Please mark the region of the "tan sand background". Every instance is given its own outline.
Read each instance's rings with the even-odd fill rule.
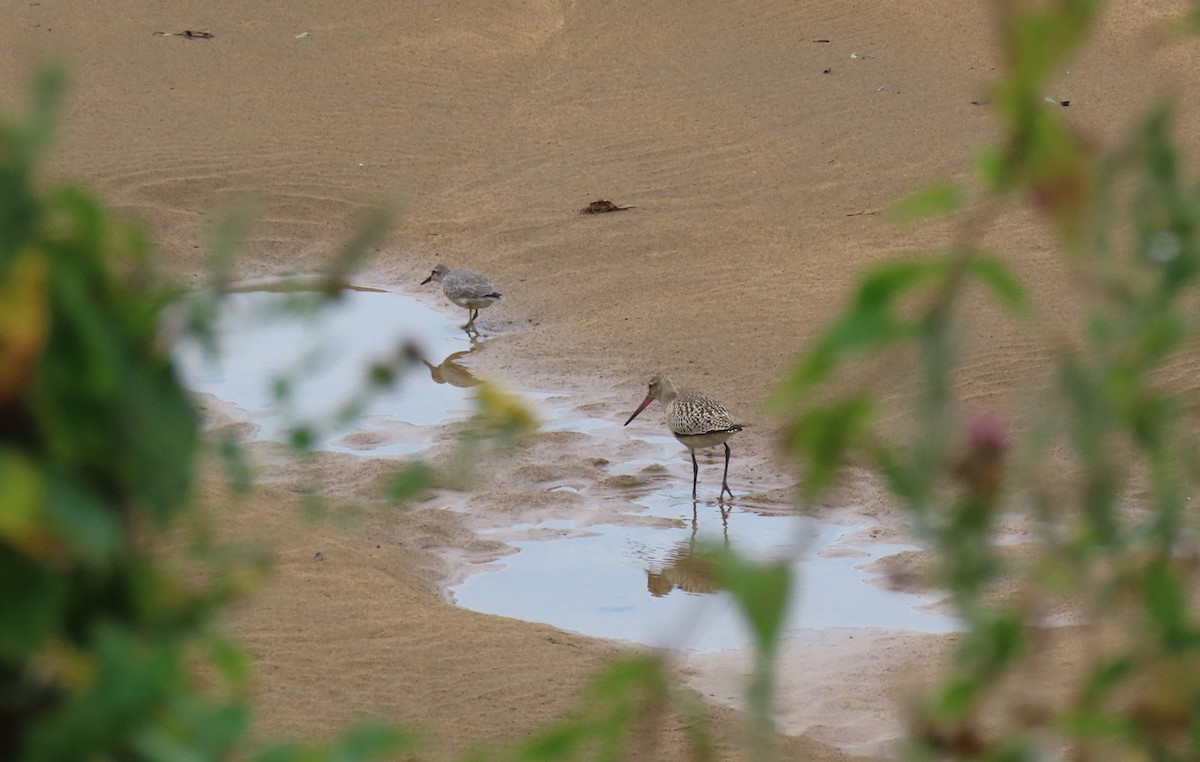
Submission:
[[[51,55],[70,64],[72,87],[53,170],[97,188],[121,212],[150,224],[172,273],[197,284],[206,270],[205,224],[214,210],[254,201],[259,218],[237,266],[244,276],[314,271],[382,198],[400,209],[393,235],[362,273],[361,282],[397,289],[415,288],[436,261],[486,270],[506,297],[481,320],[488,337],[468,360],[471,369],[525,387],[571,393],[586,413],[618,420],[633,409],[651,372],[665,370],[759,424],[735,441],[734,489],[786,507],[790,476],[760,404],[803,345],[837,311],[860,268],[899,252],[944,244],[947,227],[896,228],[881,213],[900,195],[933,180],[968,180],[972,155],[996,130],[984,101],[997,64],[986,4],[939,0],[614,2],[285,2],[65,3],[4,1],[0,33],[0,106],[21,104],[33,62]],[[272,585],[238,612],[234,624],[257,658],[261,730],[319,736],[351,718],[378,711],[428,729],[436,757],[486,739],[514,740],[564,711],[587,675],[620,650],[613,645],[541,626],[466,612],[442,603],[438,588],[450,570],[430,549],[455,549],[466,558],[498,550],[473,539],[472,527],[572,509],[570,498],[546,496],[546,480],[569,477],[613,494],[603,461],[584,458],[579,437],[559,432],[483,472],[486,500],[448,490],[399,513],[371,502],[385,469],[367,458],[322,457],[315,466],[273,468],[259,495],[220,513],[230,536],[270,538],[280,557]],[[1112,139],[1160,91],[1184,97],[1177,125],[1186,145],[1197,146],[1198,45],[1165,45],[1154,29],[1185,2],[1122,0],[1107,11],[1101,34],[1047,95],[1069,101],[1069,119],[1097,140]],[[895,724],[891,696],[909,664],[937,651],[938,641],[882,634],[884,645],[861,647],[827,634],[798,650],[781,699],[783,727],[812,736],[785,740],[794,757],[836,760],[835,745],[873,753],[885,748],[869,731]],[[961,385],[967,398],[1020,419],[1038,380],[1045,335],[1001,322],[981,300],[975,342]],[[1035,326],[1059,326],[1079,298],[1038,219],[1014,212],[993,228],[987,240],[1023,275],[1040,304]],[[295,492],[314,468],[329,480],[331,496],[360,506],[338,525],[302,522]],[[837,508],[879,519],[890,533],[899,523],[876,494],[849,488]],[[720,698],[732,690],[720,673],[695,663],[686,667],[703,691]],[[581,217],[576,210],[601,197],[638,207],[620,214]],[[736,716],[714,704],[713,713],[727,752],[740,731]],[[682,733],[672,725],[651,756],[670,760],[683,754]],[[207,41],[157,34],[191,29],[213,33]],[[683,455],[668,473],[687,477]],[[904,386],[883,378],[894,399]]]

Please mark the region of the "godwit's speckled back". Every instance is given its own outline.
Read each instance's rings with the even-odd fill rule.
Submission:
[[[727,409],[719,403],[705,396],[685,391],[681,393],[668,376],[658,375],[651,379],[649,387],[649,395],[664,405],[667,423],[672,433],[678,436],[691,436],[729,431],[737,427]]]
[[[706,397],[691,393],[686,392],[677,394],[666,407],[666,417],[669,428],[676,435],[697,435],[729,430],[735,427],[732,417],[724,406]]]

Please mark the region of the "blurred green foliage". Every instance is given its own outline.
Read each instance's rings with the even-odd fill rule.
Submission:
[[[265,572],[264,558],[237,555],[215,545],[193,493],[201,453],[200,416],[176,374],[169,351],[171,342],[184,334],[218,354],[221,340],[215,329],[236,253],[250,226],[244,211],[218,216],[210,231],[214,265],[208,287],[185,296],[156,277],[148,240],[139,228],[114,221],[92,195],[73,187],[42,187],[37,170],[52,137],[64,77],[51,69],[36,83],[31,114],[22,122],[0,121],[0,760],[197,760],[256,759],[262,762],[346,762],[417,754],[414,738],[396,727],[372,724],[350,729],[328,744],[264,743],[250,736],[249,663],[243,651],[220,628],[219,614]],[[677,688],[659,658],[635,657],[612,664],[587,687],[580,709],[521,743],[473,752],[471,758],[531,759],[622,759],[654,712],[683,713],[700,759],[712,758],[699,701]],[[462,427],[455,469],[464,480],[477,459],[513,446],[537,426],[526,403],[494,382],[479,384],[475,416]],[[288,315],[320,316],[383,233],[389,216],[383,210],[369,217],[319,282],[282,283],[280,309]],[[372,368],[328,421],[298,423],[290,432],[293,447],[303,456],[327,433],[352,422],[376,394],[392,385],[417,356],[404,346]],[[233,488],[245,491],[254,478],[237,438],[226,433],[211,443]],[[393,501],[409,500],[435,483],[436,469],[417,460],[398,469],[387,490]],[[275,402],[287,408],[290,378],[280,377]]]
[[[1083,139],[1044,96],[1045,86],[1088,39],[1103,4],[1097,0],[996,2],[1003,71],[992,100],[1005,137],[979,161],[982,200],[952,184],[935,185],[897,203],[895,220],[955,214],[964,231],[947,250],[915,254],[867,272],[847,308],[798,362],[776,396],[788,424],[786,445],[802,466],[802,496],[815,502],[850,461],[872,465],[937,555],[937,579],[947,590],[967,629],[940,682],[911,707],[908,752],[913,759],[1192,759],[1200,757],[1200,632],[1195,595],[1200,564],[1190,499],[1197,477],[1196,406],[1189,389],[1166,383],[1168,367],[1193,367],[1200,325],[1200,182],[1184,177],[1166,102],[1152,110],[1127,142],[1106,151]],[[171,365],[161,332],[163,310],[175,295],[157,282],[141,231],[114,223],[90,195],[72,187],[41,187],[36,171],[52,136],[63,77],[44,73],[25,121],[0,125],[0,759],[365,759],[413,748],[394,728],[362,727],[324,748],[285,744],[259,750],[248,741],[247,659],[214,622],[258,567],[219,556],[200,541],[184,565],[163,557],[192,512],[199,420]],[[1040,310],[1001,256],[979,243],[989,219],[1020,203],[1041,211],[1091,295],[1073,338],[1055,345],[1053,384],[1024,425],[984,415],[970,419],[954,385],[965,335],[962,306],[966,290],[982,286],[1018,321]],[[714,757],[697,699],[678,689],[661,659],[633,656],[597,675],[578,710],[514,748],[479,750],[470,759],[620,759],[637,752],[639,726],[663,710],[685,715],[698,760]],[[783,564],[759,564],[715,548],[707,556],[750,624],[759,653],[748,688],[753,759],[769,758],[773,667],[790,579]],[[1040,678],[1012,705],[1005,683],[1027,676],[1045,639],[1040,615],[1068,598],[1103,635],[1073,670]],[[856,360],[894,352],[916,358],[917,383],[908,433],[883,426],[884,402],[869,386],[848,385],[842,372]],[[463,432],[463,462],[471,462],[487,440],[510,445],[536,424],[525,407],[498,387],[484,385],[478,417]],[[207,337],[245,223],[231,216],[212,231],[217,263],[212,289],[188,311],[188,331]],[[997,549],[997,521],[1007,512],[1031,518],[1040,543],[1032,561],[1013,567]],[[331,299],[386,224],[381,215],[347,246],[318,297]],[[411,464],[397,473],[390,490],[401,500],[428,488],[435,476],[427,464]],[[236,483],[250,479],[233,441],[218,443]],[[1017,579],[1020,596],[999,599],[992,594],[999,579]],[[378,368],[363,392],[392,383],[396,368]],[[315,432],[297,429],[294,443],[306,450]],[[1196,28],[1200,2],[1180,28]]]
[[[60,71],[48,70],[37,81],[30,115],[22,122],[0,121],[0,760],[215,760],[235,757],[277,760],[369,759],[407,748],[405,738],[394,729],[361,728],[325,747],[286,745],[268,748],[250,743],[246,656],[218,628],[215,616],[263,570],[260,561],[216,552],[199,529],[192,500],[200,444],[198,413],[176,375],[163,334],[163,311],[175,296],[153,273],[147,238],[138,228],[114,222],[90,193],[69,186],[43,186],[37,169],[51,140],[64,81]]]
[[[995,2],[1003,70],[992,99],[1005,136],[980,162],[982,190],[974,196],[943,183],[898,202],[894,216],[901,221],[952,214],[962,231],[951,247],[880,266],[865,275],[854,299],[798,363],[776,397],[789,422],[787,445],[803,468],[803,496],[816,501],[850,461],[875,469],[936,555],[937,582],[948,591],[967,629],[941,682],[912,710],[908,751],[914,759],[1194,759],[1200,756],[1200,625],[1197,615],[1196,512],[1189,503],[1197,484],[1196,392],[1177,372],[1196,368],[1200,321],[1200,181],[1184,178],[1182,158],[1172,140],[1170,103],[1157,104],[1126,142],[1105,150],[1079,135],[1058,103],[1047,104],[1045,88],[1090,37],[1103,4],[1097,0],[1048,0],[1032,3]],[[1062,305],[1035,304],[1000,255],[981,247],[982,231],[1009,206],[1030,205],[1047,220],[1087,299],[1082,300],[1077,334],[1052,340],[1052,385],[1021,421],[974,413],[957,393],[956,376],[969,332],[962,307],[968,290],[982,285],[1017,321],[1039,312],[1063,315]],[[916,359],[911,427],[901,432],[881,424],[885,408],[870,383],[853,384],[851,359],[898,354]],[[1079,656],[1080,666],[1050,675],[1036,671],[1047,636],[1041,617],[1065,600],[1078,607],[1095,649]],[[1004,514],[1029,518],[1039,539],[1026,564],[1008,564],[997,546],[998,520]],[[1020,594],[997,597],[1000,580],[1008,580]]]

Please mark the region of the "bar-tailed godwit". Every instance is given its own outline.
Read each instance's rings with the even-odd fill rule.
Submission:
[[[452,303],[469,310],[469,319],[463,327],[469,333],[474,330],[474,322],[480,310],[488,307],[501,299],[501,294],[497,293],[490,279],[482,273],[468,269],[456,269],[452,270],[443,264],[438,264],[420,285],[424,285],[432,281],[441,284],[445,295]]]
[[[727,477],[731,451],[727,441],[732,435],[743,430],[743,425],[734,423],[730,414],[724,406],[705,396],[678,390],[670,379],[663,375],[656,375],[649,381],[648,394],[624,425],[628,425],[656,398],[665,408],[666,422],[673,435],[690,450],[693,464],[693,500],[697,496],[698,465],[695,454],[695,449],[723,445],[725,450],[725,465],[720,496],[723,500],[725,494],[733,495],[727,483]]]

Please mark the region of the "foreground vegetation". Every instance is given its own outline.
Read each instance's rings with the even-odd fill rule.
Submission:
[[[1045,99],[1046,85],[1087,39],[1103,4],[1087,0],[996,4],[1005,69],[992,103],[1006,130],[1004,141],[980,162],[980,189],[938,185],[899,204],[901,216],[954,214],[962,232],[949,248],[889,263],[865,275],[850,305],[798,363],[777,394],[806,500],[818,500],[848,462],[869,466],[883,480],[937,556],[938,575],[968,629],[942,683],[911,707],[907,751],[913,758],[1032,759],[1047,757],[1189,759],[1200,756],[1200,627],[1196,620],[1195,515],[1188,504],[1198,475],[1193,391],[1162,384],[1164,367],[1196,367],[1200,266],[1200,182],[1187,179],[1172,139],[1170,104],[1157,105],[1125,143],[1102,150],[1086,144]],[[198,415],[176,376],[162,337],[163,311],[177,295],[156,279],[146,237],[136,228],[114,223],[91,195],[71,187],[43,188],[37,173],[52,135],[62,77],[50,71],[38,83],[27,119],[0,123],[0,759],[365,759],[413,752],[407,736],[394,728],[359,728],[324,747],[258,745],[250,739],[246,658],[219,627],[219,614],[262,569],[261,562],[214,547],[192,494],[201,442]],[[1092,296],[1077,331],[1055,349],[1053,382],[1029,428],[987,416],[969,419],[955,393],[955,372],[963,352],[963,294],[982,285],[1019,321],[1041,311],[1000,257],[979,243],[991,217],[1022,203],[1034,206],[1054,229],[1061,251]],[[587,690],[580,709],[519,746],[480,755],[533,760],[621,757],[641,716],[668,707],[687,718],[698,759],[714,754],[697,706],[657,659],[639,656],[613,665]],[[769,758],[773,662],[790,582],[786,565],[760,565],[714,549],[712,564],[750,622],[759,654],[749,691],[751,755]],[[1104,639],[1071,670],[1053,676],[1054,691],[1027,690],[1016,704],[1003,686],[1038,658],[1040,615],[1061,598],[1075,601],[1089,621],[1104,624]],[[878,390],[855,382],[854,364],[878,355],[917,357],[919,392],[907,431],[884,430]],[[1001,512],[1028,517],[1039,534],[1035,563],[1007,567],[993,540]],[[529,424],[520,407],[498,394],[485,398],[474,441],[511,440]],[[338,259],[330,284],[351,268],[383,224],[380,217]],[[430,479],[427,467],[413,465],[396,479],[398,499],[417,491]],[[188,329],[203,338],[220,289],[192,311]],[[993,589],[1000,578],[1015,579],[1022,594],[996,602]],[[157,550],[167,537],[188,554],[167,559]],[[387,384],[400,369],[380,367],[370,383]],[[218,237],[218,263],[226,261],[234,236]],[[231,475],[242,473],[235,451],[225,448]],[[311,432],[296,432],[298,448],[313,440]]]
[[[981,157],[978,190],[946,185],[926,189],[896,205],[900,217],[948,214],[960,232],[949,247],[887,264],[865,275],[850,306],[798,364],[779,394],[791,424],[790,446],[804,470],[803,489],[808,500],[820,496],[846,462],[865,465],[880,477],[937,556],[937,581],[948,591],[967,629],[942,683],[911,709],[907,752],[916,759],[1196,759],[1200,752],[1200,625],[1197,621],[1196,511],[1190,502],[1197,484],[1196,386],[1168,383],[1170,368],[1197,371],[1200,280],[1200,183],[1187,177],[1172,135],[1172,106],[1164,99],[1143,117],[1135,132],[1116,146],[1097,148],[1070,127],[1061,104],[1046,97],[1055,77],[1087,41],[1104,4],[1085,0],[995,4],[1004,73],[990,103],[1005,128],[1003,142]],[[983,288],[1016,320],[1078,321],[1049,340],[1047,389],[1016,422],[974,413],[957,397],[955,380],[969,335],[962,305]],[[1033,207],[1050,228],[1086,305],[1078,315],[1063,314],[1062,305],[1034,303],[1015,272],[980,244],[991,220],[1019,205]],[[903,433],[883,430],[878,398],[869,386],[844,383],[856,362],[901,356],[916,359],[914,425]],[[1037,624],[1062,601],[1069,601],[1084,622],[1086,650],[1044,672],[1047,631]],[[1000,518],[1028,520],[1038,538],[1029,562],[1007,565],[996,538]],[[1200,6],[1163,31],[1166,38],[1199,28]],[[996,599],[1002,579],[1019,593]]]

